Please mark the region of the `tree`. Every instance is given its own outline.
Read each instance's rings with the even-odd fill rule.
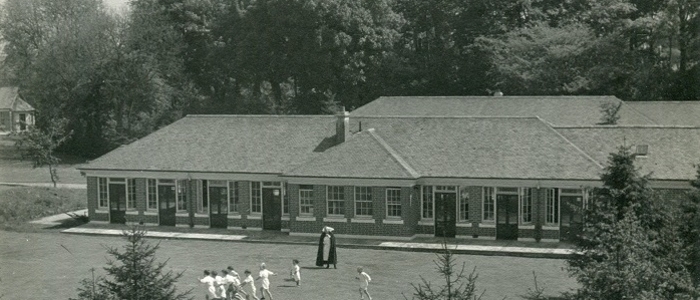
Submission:
[[[439,275],[445,280],[445,284],[441,286],[436,286],[420,275],[421,283],[417,284],[411,284],[414,290],[412,299],[423,300],[472,300],[481,299],[484,293],[477,294],[476,287],[476,282],[478,278],[475,267],[470,274],[465,273],[465,267],[466,263],[462,264],[461,269],[458,270],[456,266],[456,260],[453,253],[448,247],[446,241],[442,242],[442,251],[436,254],[437,258],[434,262]]]
[[[634,166],[634,155],[625,147],[620,147],[617,153],[610,154],[608,165],[602,175],[603,187],[594,189],[587,206],[584,210],[584,227],[577,246],[577,253],[568,261],[569,271],[581,285],[577,296],[584,299],[689,299],[696,294],[686,262],[688,257],[679,238],[677,224],[681,221],[674,219],[673,203],[662,203],[648,186],[647,176],[641,176]]]
[[[696,289],[700,290],[700,165],[698,165],[696,179],[690,183],[695,188],[688,193],[688,197],[682,202],[680,212],[679,220],[683,220],[679,224],[679,229],[684,249],[689,253],[686,261],[686,265],[693,277],[693,281]]]
[[[123,252],[111,247],[107,249],[107,253],[116,259],[107,261],[108,266],[104,268],[110,278],[104,277],[94,278],[94,273],[91,279],[84,279],[78,289],[78,299],[82,300],[103,299],[161,300],[192,299],[189,295],[192,290],[181,293],[176,290],[175,284],[183,273],[164,272],[167,262],[156,263],[155,254],[159,247],[158,243],[154,246],[149,244],[145,240],[145,231],[133,226],[129,231],[123,231],[122,235],[127,241]]]
[[[48,166],[51,180],[55,188],[59,177],[56,167],[60,160],[55,154],[56,149],[70,137],[71,132],[66,132],[67,119],[52,119],[44,129],[39,128],[35,126],[30,126],[28,130],[23,132],[19,133],[19,139],[15,141],[15,146],[20,152],[23,159],[31,160],[34,168]]]

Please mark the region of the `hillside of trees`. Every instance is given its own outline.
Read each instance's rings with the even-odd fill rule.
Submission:
[[[485,95],[496,88],[508,95],[574,95],[597,94],[614,95],[624,100],[700,100],[700,1],[692,0],[261,0],[131,0],[128,14],[109,13],[100,0],[6,0],[0,12],[0,33],[5,56],[1,78],[2,84],[19,86],[25,99],[37,108],[39,127],[64,117],[72,134],[61,150],[92,159],[191,113],[264,114],[318,114],[334,112],[341,105],[352,110],[382,95]]]

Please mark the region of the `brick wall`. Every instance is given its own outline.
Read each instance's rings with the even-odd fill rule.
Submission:
[[[87,197],[86,201],[87,201],[88,214],[91,218],[95,215],[95,211],[97,207],[98,189],[97,185],[98,183],[97,177],[87,177]]]

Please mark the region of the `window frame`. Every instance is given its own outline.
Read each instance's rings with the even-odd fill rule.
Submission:
[[[519,225],[534,225],[533,214],[534,201],[533,196],[533,188],[523,187],[520,194],[519,201]],[[529,220],[526,220],[526,214],[529,218]]]
[[[385,191],[385,212],[386,210],[385,217],[388,219],[401,219],[402,217],[401,188],[387,187]],[[389,196],[390,191],[394,191],[398,193],[398,201],[391,201],[396,203],[390,204],[390,194]],[[398,211],[398,215],[390,215],[390,211],[394,212]],[[394,210],[390,209],[390,206],[394,206]]]
[[[227,199],[228,205],[228,212],[231,214],[240,214],[239,209],[240,202],[240,198],[238,194],[239,192],[239,182],[235,181],[227,181],[228,195]]]
[[[560,222],[560,209],[561,211],[560,203],[561,193],[559,188],[550,188],[546,190],[545,203],[545,225],[554,227],[559,226]],[[552,195],[549,195],[551,191]],[[552,208],[550,211],[550,207]],[[552,202],[552,204],[549,203]]]
[[[312,185],[300,185],[299,188],[299,216],[307,216],[309,217],[314,216],[315,207],[314,194],[314,186]],[[307,198],[303,196],[302,192],[310,192],[310,196],[307,200]],[[303,210],[304,206],[310,208],[310,212],[305,213]],[[310,204],[305,204],[301,201],[303,201],[306,200],[310,201]]]
[[[328,185],[330,186],[326,186],[326,215],[330,217],[344,217],[345,213],[345,209],[344,205],[345,199],[344,186],[334,186]],[[339,210],[340,214],[331,213],[331,202],[339,205],[333,205],[334,212],[336,208]],[[340,199],[331,199],[330,196],[332,194],[340,196]],[[339,189],[339,193],[332,193],[330,189],[335,189]]]
[[[158,211],[159,209],[158,192],[158,183],[157,179],[153,179],[150,178],[146,179],[146,191],[147,189],[146,198],[146,203],[145,210],[148,211]],[[155,207],[151,207],[151,200],[155,202]],[[152,196],[154,197],[153,199],[150,197]],[[153,185],[150,184],[153,183]]]
[[[470,194],[466,191],[467,187],[465,186],[457,189],[458,193],[457,195],[458,199],[457,208],[457,222],[466,223],[470,221]],[[466,197],[462,195],[466,195]],[[464,217],[463,215],[464,212]]]
[[[262,193],[263,183],[258,181],[251,181],[249,186],[250,188],[250,192],[249,209],[250,215],[262,215],[263,209],[263,204]],[[254,186],[254,185],[257,185],[257,192]],[[259,211],[255,211],[253,210],[259,208]],[[254,203],[255,200],[258,203]]]
[[[98,187],[97,194],[98,198],[97,209],[100,210],[102,209],[107,210],[109,209],[109,181],[107,177],[97,177],[98,183]]]
[[[496,194],[496,187],[482,187],[482,199],[481,204],[482,208],[481,215],[481,223],[491,223],[496,224],[496,213],[497,209]],[[490,211],[492,219],[486,219],[486,203],[487,197],[490,198],[491,206],[494,208]]]
[[[126,181],[126,190],[127,194],[126,201],[126,210],[129,211],[135,211],[137,210],[136,201],[136,179],[134,178],[127,178]]]
[[[175,202],[176,214],[181,214],[189,212],[188,206],[188,202],[191,201],[189,193],[189,187],[186,180],[179,180],[173,179],[173,183],[171,184],[167,182],[163,182],[162,185],[173,185],[175,188]],[[180,208],[183,202],[185,207],[182,209]],[[184,200],[181,199],[184,198]]]
[[[354,196],[354,216],[364,218],[372,218],[374,210],[373,209],[373,201],[374,199],[373,194],[373,190],[371,186],[353,186]],[[364,209],[366,210],[366,207],[358,207],[358,204],[369,204],[369,214],[359,214],[358,212]],[[358,195],[364,195],[369,197],[369,199],[358,199]],[[359,190],[365,189],[368,193],[358,192],[358,188]]]
[[[434,187],[429,185],[421,186],[421,220],[434,220],[435,206]],[[425,199],[426,195],[430,197],[430,202],[427,206],[430,210],[430,216],[426,217],[425,209],[427,204]],[[430,191],[426,191],[427,188]]]

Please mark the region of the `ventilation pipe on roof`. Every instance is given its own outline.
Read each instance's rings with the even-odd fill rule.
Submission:
[[[350,138],[349,116],[349,112],[345,111],[345,107],[341,107],[341,111],[336,115],[337,119],[336,120],[336,144],[340,144],[346,141]]]

